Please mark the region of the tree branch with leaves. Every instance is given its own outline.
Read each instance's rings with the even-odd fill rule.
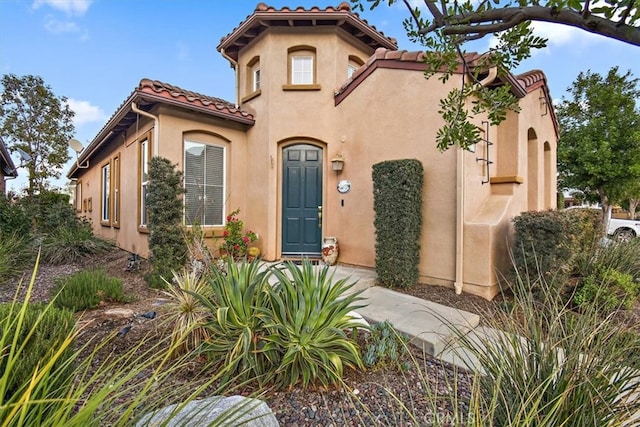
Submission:
[[[610,0],[594,3],[589,0],[551,0],[543,4],[537,0],[479,0],[424,0],[420,2],[412,0],[351,0],[355,10],[364,11],[366,6],[372,10],[384,2],[389,6],[402,1],[410,15],[403,22],[410,40],[426,47],[425,61],[429,66],[426,78],[438,73],[443,82],[462,69],[463,88],[453,90],[440,104],[440,113],[446,123],[438,133],[436,142],[439,149],[443,150],[455,145],[466,149],[479,140],[479,131],[473,123],[473,118],[481,113],[488,114],[492,125],[497,125],[504,119],[509,110],[518,111],[518,102],[515,96],[509,93],[508,85],[504,85],[502,90],[477,84],[490,68],[496,67],[501,75],[505,75],[531,55],[532,50],[546,47],[547,40],[534,35],[531,23],[535,21],[567,25],[634,45],[640,46],[640,11],[637,0]],[[471,55],[464,49],[467,42],[494,36],[497,43],[481,56]]]

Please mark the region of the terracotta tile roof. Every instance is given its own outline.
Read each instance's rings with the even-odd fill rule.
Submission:
[[[380,47],[392,49],[397,49],[397,41],[393,38],[386,36],[365,20],[360,18],[358,14],[351,11],[349,3],[345,1],[334,7],[330,6],[323,9],[316,6],[306,9],[302,7],[291,8],[285,7],[279,9],[259,2],[254,12],[250,15],[231,32],[221,39],[217,49],[237,61],[239,51],[250,43],[263,32],[272,27],[320,27],[337,26],[373,49]]]
[[[18,176],[16,168],[2,138],[0,136],[0,180],[2,176],[9,176],[16,177]]]
[[[380,47],[367,60],[364,65],[358,68],[352,75],[335,93],[336,101],[336,105],[340,102],[371,73],[378,67],[424,71],[427,69],[427,65],[424,61],[424,51],[413,51],[389,49]],[[482,56],[475,52],[467,53],[466,60],[468,64],[472,65]]]
[[[531,70],[516,76],[521,85],[525,88],[528,93],[539,87],[546,85],[547,81],[545,74],[540,70]]]
[[[176,101],[180,104],[195,106],[227,115],[231,118],[246,119],[253,120],[253,116],[249,113],[238,108],[232,103],[219,98],[209,96],[195,92],[186,90],[176,86],[156,80],[146,79],[141,80],[137,90],[140,93],[157,95],[164,99]]]
[[[121,104],[92,141],[82,152],[79,159],[80,164],[84,162],[115,134],[126,130],[137,120],[138,114],[131,109],[134,102],[141,110],[150,111],[156,104],[163,104],[178,108],[202,113],[247,126],[253,125],[255,121],[252,114],[237,107],[232,103],[219,98],[209,96],[181,88],[161,81],[143,78],[139,84]],[[67,175],[70,179],[77,171],[77,164],[73,164]]]

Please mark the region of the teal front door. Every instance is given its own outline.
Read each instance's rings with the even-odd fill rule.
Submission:
[[[322,149],[311,145],[302,144],[286,147],[283,151],[283,168],[282,255],[317,255],[321,254],[322,178]]]

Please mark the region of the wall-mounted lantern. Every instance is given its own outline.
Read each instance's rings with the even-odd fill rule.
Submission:
[[[338,153],[331,160],[333,172],[334,171],[338,174],[343,170],[344,162],[344,158],[342,154],[343,153]]]

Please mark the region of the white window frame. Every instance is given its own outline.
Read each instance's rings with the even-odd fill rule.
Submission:
[[[223,145],[207,143],[191,140],[184,140],[183,154],[184,176],[184,181],[185,191],[187,191],[187,185],[192,184],[202,185],[205,189],[208,185],[220,187],[220,184],[210,184],[206,182],[207,159],[205,156],[205,163],[203,169],[203,176],[194,178],[188,168],[186,155],[189,148],[200,146],[206,151],[206,147],[213,147],[222,149],[222,181],[221,192],[222,196],[220,208],[221,216],[220,221],[217,222],[208,220],[203,211],[199,225],[205,227],[211,227],[224,226],[225,222],[225,199],[227,184],[226,174],[227,164],[227,148]],[[183,223],[187,226],[192,226],[187,217],[187,204],[188,196],[185,196],[183,207]],[[200,199],[203,203],[207,203],[206,196],[206,190]],[[196,183],[192,181],[197,180]]]
[[[253,67],[252,72],[252,88],[253,92],[260,90],[261,86],[261,71],[259,63],[257,65]]]
[[[148,191],[149,181],[149,139],[146,138],[140,142],[140,197],[139,204],[140,208],[139,227],[146,228],[148,224],[146,200],[146,195]]]
[[[291,58],[291,84],[296,85],[307,85],[314,84],[314,56],[306,54],[304,55],[293,55]]]
[[[101,168],[101,223],[108,225],[110,224],[111,214],[111,200],[110,196],[111,174],[111,162],[104,164]]]

